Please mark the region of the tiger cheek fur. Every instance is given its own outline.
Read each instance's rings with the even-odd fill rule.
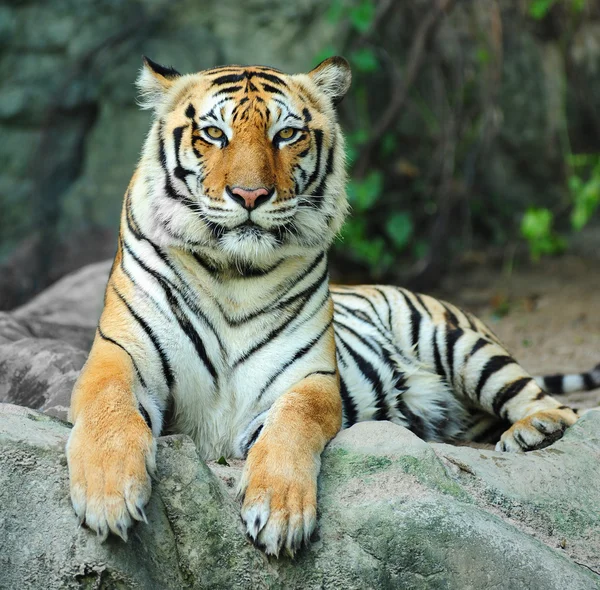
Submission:
[[[589,388],[600,385],[600,369],[578,375],[533,378],[510,355],[488,327],[472,315],[432,297],[389,286],[329,286],[326,252],[347,214],[343,138],[334,109],[350,85],[349,65],[341,58],[330,58],[309,73],[289,76],[268,67],[228,66],[185,76],[147,60],[138,81],[144,107],[154,110],[155,118],[123,204],[117,253],[106,289],[105,304],[92,349],[72,394],[71,415],[74,424],[67,447],[72,502],[78,516],[104,540],[110,531],[124,539],[134,520],[144,520],[155,456],[155,440],[163,431],[191,435],[203,460],[225,457],[247,458],[240,483],[241,512],[248,537],[269,554],[294,553],[309,540],[316,523],[317,480],[322,450],[339,429],[363,420],[391,420],[429,441],[487,440],[507,421],[513,424],[498,444],[498,450],[516,451],[542,448],[555,441],[578,416],[539,387],[563,392],[579,384]]]

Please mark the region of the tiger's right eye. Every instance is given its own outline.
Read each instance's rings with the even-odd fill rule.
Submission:
[[[204,130],[209,137],[213,139],[222,139],[224,135],[224,133],[220,128],[213,126],[212,126],[204,129]]]

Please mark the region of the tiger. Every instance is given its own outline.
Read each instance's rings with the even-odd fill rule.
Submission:
[[[500,429],[497,451],[517,452],[543,448],[558,439],[578,418],[577,412],[549,395],[547,390],[600,386],[600,369],[568,377],[534,378],[525,371],[481,320],[449,303],[393,286],[330,286],[327,254],[348,213],[344,140],[336,108],[350,87],[351,69],[344,57],[331,57],[307,73],[290,75],[266,66],[224,66],[184,75],[145,58],[137,81],[141,107],[152,111],[153,122],[123,201],[117,249],[104,296],[104,305],[91,351],[73,389],[69,418],[73,424],[66,447],[72,505],[78,518],[104,541],[110,532],[126,541],[134,521],[148,521],[145,512],[156,467],[156,439],[165,432],[190,435],[202,459],[245,458],[238,488],[243,529],[251,541],[269,555],[294,554],[311,539],[317,516],[317,482],[323,449],[339,430],[365,420],[387,420],[405,427],[427,441],[486,441]]]

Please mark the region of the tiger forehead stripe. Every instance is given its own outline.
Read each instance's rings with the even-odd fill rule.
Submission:
[[[286,88],[289,86],[283,79],[276,75],[262,71],[254,71],[244,70],[239,73],[229,73],[219,76],[212,80],[212,86],[239,82],[245,79],[249,80],[252,78],[257,78],[268,81],[272,83],[280,85]],[[270,91],[279,92],[281,91],[277,90],[268,90]]]

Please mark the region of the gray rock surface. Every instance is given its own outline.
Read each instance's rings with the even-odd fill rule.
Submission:
[[[58,418],[66,420],[71,392],[77,376],[85,361],[103,305],[103,296],[108,275],[112,262],[104,261],[86,267],[65,277],[23,306],[10,313],[0,313],[0,401],[17,404],[40,410]]]
[[[341,433],[325,451],[319,491],[319,527],[312,544],[295,558],[268,559],[244,539],[233,494],[241,463],[212,470],[200,460],[189,437],[163,437],[158,444],[158,472],[148,510],[149,525],[137,524],[127,544],[113,537],[103,544],[86,529],[79,527],[68,498],[68,478],[64,451],[69,425],[34,411],[0,404],[0,588],[120,588],[124,589],[239,588],[361,588],[552,589],[600,589],[600,488],[597,467],[600,456],[600,412],[590,412],[551,448],[526,455],[502,455],[495,452],[425,443],[404,428],[388,423],[363,423]]]

